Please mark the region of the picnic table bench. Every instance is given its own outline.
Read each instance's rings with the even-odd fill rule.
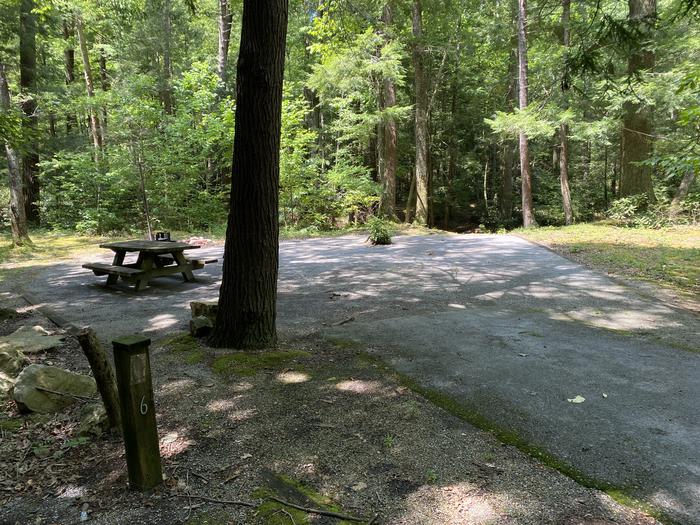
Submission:
[[[183,251],[201,248],[198,246],[180,242],[137,240],[102,243],[100,247],[112,250],[115,254],[112,264],[99,262],[82,264],[83,268],[92,270],[94,274],[99,276],[108,275],[106,285],[116,284],[120,278],[125,281],[135,284],[136,291],[143,290],[152,278],[180,273],[187,282],[195,281],[193,270],[201,269],[207,264],[217,262],[216,258],[204,258],[198,259],[185,257]],[[123,263],[128,252],[138,252],[136,263]]]

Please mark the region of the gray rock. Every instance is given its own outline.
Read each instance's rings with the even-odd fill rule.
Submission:
[[[0,370],[0,401],[8,397],[14,386],[15,382],[13,378],[9,376],[5,373]]]
[[[22,351],[16,348],[6,348],[0,350],[0,372],[5,374],[10,377],[14,378],[23,368],[29,364],[29,360],[25,356]]]
[[[53,336],[39,325],[31,327],[27,326],[23,326],[13,333],[7,336],[0,337],[0,353],[10,349],[18,350],[24,353],[37,353],[55,348],[61,344],[64,338],[63,336]]]
[[[79,399],[86,398],[94,398],[97,391],[96,384],[93,378],[56,367],[36,364],[32,364],[25,368],[16,378],[13,395],[15,401],[20,411],[25,412],[29,411],[43,413],[55,412],[74,403]]]
[[[215,322],[218,309],[218,301],[214,300],[210,300],[208,301],[194,301],[190,302],[190,305],[192,313],[192,318],[203,316],[209,318],[213,322]]]
[[[87,436],[91,435],[98,436],[100,435],[109,428],[109,421],[103,403],[91,403],[84,406],[80,412],[80,422],[78,431],[81,436]]]
[[[190,320],[189,324],[190,334],[194,337],[202,337],[208,335],[211,331],[214,325],[211,319],[205,316],[197,316]]]

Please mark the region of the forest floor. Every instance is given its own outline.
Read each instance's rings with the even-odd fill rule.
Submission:
[[[362,236],[289,241],[282,243],[279,303],[280,354],[228,354],[209,349],[181,334],[187,323],[189,300],[217,298],[221,264],[206,267],[195,284],[164,278],[139,295],[120,287],[107,290],[77,263],[109,255],[91,245],[61,250],[67,259],[44,258],[6,266],[3,299],[21,305],[21,292],[66,322],[92,325],[106,344],[117,335],[138,331],[154,338],[153,361],[162,450],[168,482],[163,490],[147,496],[127,492],[120,441],[109,437],[84,441],[74,435],[75,413],[53,418],[22,418],[7,403],[0,457],[12,458],[3,469],[14,474],[2,487],[0,523],[71,523],[85,503],[98,523],[305,523],[302,513],[290,517],[269,502],[254,510],[199,501],[196,496],[253,501],[271,492],[306,506],[336,507],[369,519],[378,512],[380,523],[646,523],[654,520],[620,506],[599,488],[630,504],[630,495],[652,504],[681,523],[700,522],[696,415],[698,351],[697,317],[510,235],[434,235],[398,238],[392,247],[369,247]],[[74,342],[40,358],[68,368],[87,369]],[[587,398],[581,405],[566,402],[579,393]],[[42,316],[29,307],[26,323]]]
[[[600,222],[561,227],[547,227],[517,230],[517,234],[527,239],[544,245],[565,256],[589,267],[601,270],[618,278],[654,283],[678,293],[680,297],[695,302],[694,308],[700,309],[700,226],[678,226],[658,229],[622,227]]]

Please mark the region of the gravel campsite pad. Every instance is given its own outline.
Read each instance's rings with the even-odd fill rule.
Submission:
[[[155,342],[152,348],[153,372],[165,482],[159,490],[147,494],[128,491],[123,446],[118,436],[77,436],[78,405],[60,414],[28,417],[17,414],[11,402],[3,403],[1,461],[4,474],[0,489],[0,524],[68,524],[82,521],[107,524],[352,523],[346,520],[304,512],[269,499],[273,497],[301,506],[389,524],[544,523],[568,524],[655,523],[654,519],[620,505],[599,491],[588,489],[435,406],[396,381],[366,355],[365,349],[317,338],[283,341],[278,351],[270,353],[231,353],[207,348],[183,332]],[[88,368],[76,342],[70,336],[58,350],[31,358],[87,373]],[[17,323],[51,324],[31,309],[20,318],[2,323],[0,336],[15,330]],[[251,503],[252,507],[237,505],[235,501]]]

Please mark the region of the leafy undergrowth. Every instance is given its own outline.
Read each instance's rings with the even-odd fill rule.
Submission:
[[[562,227],[549,227],[517,230],[515,233],[527,239],[543,244],[564,255],[587,265],[622,277],[653,282],[670,287],[685,295],[700,295],[700,226],[679,226],[671,228],[654,229],[621,227],[603,223],[594,223]]]

